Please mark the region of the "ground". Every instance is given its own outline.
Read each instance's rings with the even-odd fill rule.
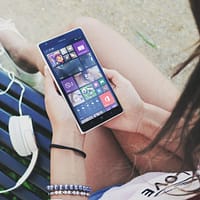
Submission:
[[[0,0],[0,17],[13,20],[20,31],[26,38],[35,43],[42,41],[59,32],[67,26],[71,21],[80,16],[89,16],[94,17],[108,24],[125,37],[138,49],[147,57],[168,77],[172,70],[173,66],[182,61],[191,51],[191,46],[198,38],[197,32],[189,6],[188,0],[56,0],[37,0],[33,1],[27,0]],[[175,85],[181,89],[182,89],[189,74],[192,69],[187,69],[178,76],[174,81]]]

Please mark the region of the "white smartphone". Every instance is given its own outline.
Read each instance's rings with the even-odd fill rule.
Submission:
[[[112,88],[103,71],[97,58],[81,28],[77,28],[68,32],[37,44],[50,70],[53,77],[60,92],[66,100],[70,107],[74,115],[81,132],[84,133],[120,114],[123,110]]]

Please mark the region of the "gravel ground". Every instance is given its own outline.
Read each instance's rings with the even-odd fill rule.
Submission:
[[[138,49],[144,54],[167,76],[169,76],[173,67],[184,59],[191,51],[191,46],[198,38],[197,32],[190,9],[189,8],[188,0],[56,0],[37,0],[33,1],[27,0],[0,0],[0,9],[1,17],[12,19],[20,31],[27,38],[31,41],[36,43],[47,38],[63,29],[74,19],[80,16],[89,16],[94,17],[108,24],[125,37]],[[174,81],[178,88],[182,89],[188,76],[189,76],[191,69],[187,69],[178,76]]]

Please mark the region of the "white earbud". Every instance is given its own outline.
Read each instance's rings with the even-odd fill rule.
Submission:
[[[16,152],[21,156],[26,156],[30,155],[37,150],[37,148],[33,130],[32,122],[31,118],[27,115],[22,115],[24,116],[14,116],[10,117],[9,122],[9,132],[12,145]]]

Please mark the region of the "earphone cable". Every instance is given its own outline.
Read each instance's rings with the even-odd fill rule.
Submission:
[[[20,97],[19,96],[19,101],[18,108],[20,117],[21,116],[23,115],[22,110],[22,105],[23,97],[25,90],[25,86],[19,81],[15,78],[15,76],[14,72],[11,72],[7,70],[0,64],[0,69],[1,69],[8,74],[9,79],[11,80],[7,87],[4,91],[0,91],[0,95],[2,95],[6,94],[13,84],[14,82],[18,84],[21,88]]]

